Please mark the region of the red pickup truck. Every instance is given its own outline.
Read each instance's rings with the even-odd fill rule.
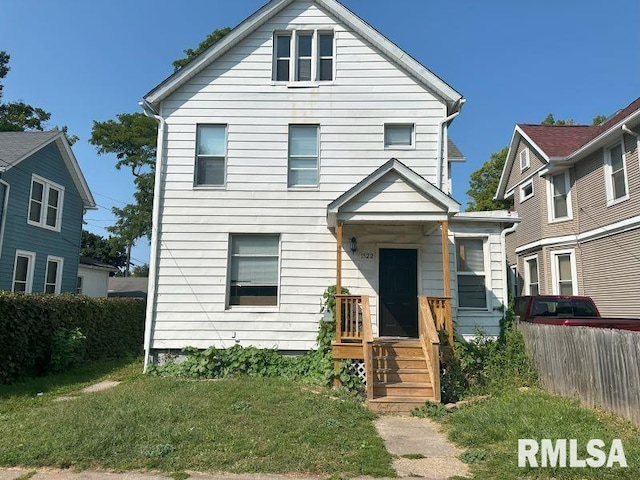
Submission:
[[[540,295],[517,297],[515,301],[515,314],[519,320],[533,323],[566,326],[580,326],[628,330],[635,331],[640,331],[640,319],[628,318],[618,318],[602,317],[591,297],[577,296],[552,296]]]

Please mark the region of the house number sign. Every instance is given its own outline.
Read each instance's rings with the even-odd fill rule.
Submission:
[[[361,252],[360,257],[362,259],[371,260],[375,257],[373,252]]]

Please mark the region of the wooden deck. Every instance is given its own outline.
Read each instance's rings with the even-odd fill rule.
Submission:
[[[335,361],[347,359],[363,360],[365,365],[367,392],[367,403],[372,411],[408,413],[411,409],[423,405],[426,400],[440,402],[440,346],[438,330],[441,329],[451,333],[448,337],[452,339],[450,300],[442,297],[437,298],[419,297],[419,339],[399,338],[373,338],[368,296],[338,295],[336,303],[336,339],[332,345],[332,353]]]

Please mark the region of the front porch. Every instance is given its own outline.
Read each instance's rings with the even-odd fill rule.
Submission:
[[[413,408],[423,405],[426,400],[440,402],[440,331],[445,333],[443,341],[449,344],[453,342],[453,328],[450,283],[450,264],[448,238],[448,221],[440,221],[443,288],[444,296],[415,295],[414,301],[417,305],[416,333],[399,336],[385,336],[381,323],[386,320],[382,314],[378,315],[377,329],[374,329],[369,295],[336,295],[335,313],[336,317],[335,339],[332,343],[332,355],[336,365],[343,360],[362,361],[365,373],[367,402],[373,411],[408,412]],[[336,291],[342,291],[343,223],[336,227],[337,248],[336,253]],[[378,310],[389,310],[378,294]]]
[[[363,288],[362,295],[336,295],[336,335],[333,344],[333,357],[336,363],[345,358],[364,362],[368,403],[371,409],[382,411],[407,411],[427,400],[440,401],[440,348],[439,331],[447,331],[447,341],[452,342],[453,336],[451,293],[451,261],[449,242],[449,219],[458,212],[460,204],[397,160],[392,159],[331,203],[327,211],[328,226],[335,229],[336,245],[336,292],[343,292],[343,253],[349,255],[347,263],[348,288]],[[366,247],[356,260],[357,242]],[[349,246],[350,254],[344,249],[344,239]],[[373,310],[369,300],[375,301]]]
[[[450,298],[418,296],[419,310],[418,338],[374,337],[370,312],[369,297],[365,295],[336,295],[336,339],[332,343],[332,355],[336,364],[343,360],[360,360],[364,363],[367,403],[373,411],[400,412],[406,413],[412,409],[423,405],[426,400],[440,402],[440,331],[445,331],[450,342],[453,336],[450,308]]]

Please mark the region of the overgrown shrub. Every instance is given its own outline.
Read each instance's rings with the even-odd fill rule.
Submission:
[[[495,340],[478,331],[474,339],[467,341],[460,336],[456,334],[453,349],[453,355],[441,364],[441,381],[442,399],[444,403],[454,402],[467,395],[499,390],[504,388],[536,385],[538,379],[536,370],[526,351],[523,337],[513,320],[513,312],[511,308],[506,312],[505,319],[502,323],[500,336]]]
[[[241,375],[269,377],[277,376],[294,379],[299,379],[322,384],[330,384],[334,378],[339,379],[344,388],[350,392],[361,393],[364,389],[364,385],[356,373],[349,368],[348,362],[341,362],[338,368],[335,372],[331,352],[331,343],[335,336],[335,302],[336,286],[330,286],[324,293],[325,307],[333,313],[333,321],[320,321],[317,339],[318,348],[300,356],[291,356],[283,355],[275,349],[262,349],[254,347],[244,347],[237,345],[223,350],[213,347],[203,350],[192,347],[185,347],[182,352],[187,355],[182,362],[167,362],[149,367],[149,373],[156,375],[167,375],[191,378],[222,378]],[[342,288],[343,295],[350,293],[346,288]]]
[[[136,300],[95,298],[77,295],[26,295],[0,292],[0,372],[0,383],[10,383],[24,377],[45,374],[65,368],[75,363],[140,354],[143,347],[145,304]]]
[[[51,371],[55,373],[62,372],[70,368],[80,365],[86,354],[86,336],[82,334],[79,328],[72,329],[60,328],[53,333],[51,347]]]

